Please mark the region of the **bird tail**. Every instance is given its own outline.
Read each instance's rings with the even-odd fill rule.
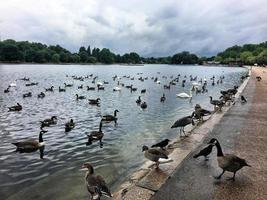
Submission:
[[[18,146],[19,143],[17,142],[11,144],[14,144],[12,145]]]
[[[196,154],[192,157],[194,158],[198,158],[199,156],[199,154]]]

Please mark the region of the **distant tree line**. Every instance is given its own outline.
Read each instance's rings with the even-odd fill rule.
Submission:
[[[266,65],[267,63],[267,41],[259,44],[246,44],[242,46],[238,46],[236,45],[232,47],[228,48],[224,51],[220,53],[218,53],[214,60],[219,62],[223,64],[240,63],[248,65],[252,65],[256,63],[260,65]]]
[[[184,52],[173,55],[175,56],[161,57],[157,58],[151,57],[147,58],[141,57],[135,52],[127,53],[123,55],[116,54],[105,48],[102,49],[96,48],[91,49],[90,45],[87,48],[82,46],[77,53],[72,53],[64,48],[58,45],[51,45],[49,46],[45,44],[33,42],[23,41],[17,41],[9,39],[0,42],[0,62],[31,63],[93,63],[102,63],[106,64],[119,63],[138,64],[142,63],[157,64],[193,64],[198,63],[199,60],[197,56],[188,52]]]

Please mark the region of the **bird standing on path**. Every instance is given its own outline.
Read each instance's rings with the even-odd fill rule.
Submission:
[[[151,146],[152,148],[155,147],[161,147],[159,148],[164,149],[168,144],[170,140],[168,139],[166,139],[158,143]]]
[[[159,149],[152,149],[154,148],[149,149],[147,146],[143,146],[142,149],[143,153],[144,151],[144,156],[148,159],[156,163],[156,169],[160,168],[159,167],[159,159],[161,158],[168,159],[168,156],[167,155],[163,150]]]
[[[212,144],[209,145],[203,149],[198,153],[193,156],[193,158],[197,158],[201,156],[204,156],[206,161],[207,159],[208,161],[208,157],[207,157],[212,151],[214,145]]]
[[[241,96],[241,103],[247,103],[247,102],[246,98],[242,95]]]
[[[183,132],[185,137],[187,137],[186,133],[185,135],[184,127],[190,124],[195,125],[194,121],[193,120],[192,116],[188,116],[181,118],[176,121],[171,127],[172,128],[178,128],[179,126],[180,130],[180,138],[181,136],[181,132]]]

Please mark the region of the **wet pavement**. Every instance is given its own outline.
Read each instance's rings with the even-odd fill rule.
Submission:
[[[252,76],[242,94],[247,98],[248,103],[243,104],[238,100],[222,118],[220,122],[214,128],[204,139],[203,144],[190,153],[182,163],[169,178],[166,182],[152,197],[153,200],[173,200],[184,199],[182,200],[193,199],[229,199],[267,199],[267,123],[267,70],[262,68],[254,68],[252,71]],[[194,159],[192,156],[205,146],[208,141],[214,137],[220,141],[224,153],[233,153],[242,158],[245,158],[252,168],[245,167],[237,173],[235,182],[225,180],[233,175],[227,171],[219,181],[213,178],[222,172],[217,164],[216,153],[216,149],[214,148],[209,160],[205,161],[201,158]],[[262,81],[258,82],[255,77],[261,75]]]

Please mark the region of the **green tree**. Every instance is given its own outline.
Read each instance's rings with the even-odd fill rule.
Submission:
[[[88,59],[88,56],[86,51],[82,51],[79,53],[80,59],[80,60],[82,63],[86,63]]]
[[[59,63],[60,61],[60,55],[56,53],[54,54],[53,54],[51,59],[52,63]]]

